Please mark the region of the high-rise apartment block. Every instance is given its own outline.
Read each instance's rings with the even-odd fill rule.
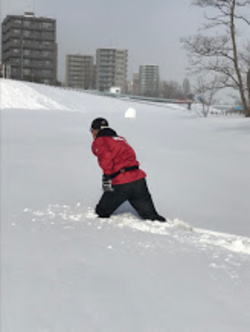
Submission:
[[[26,80],[49,84],[55,84],[57,80],[57,55],[56,32],[56,22],[54,19],[42,17],[37,17],[32,13],[26,13],[23,15],[8,15],[2,23],[2,63],[5,65],[9,65],[11,69],[11,78],[19,80]]]
[[[93,56],[85,55],[67,55],[66,58],[66,85],[73,88],[84,89],[91,89],[95,87],[95,75],[94,58]]]
[[[127,71],[128,55],[128,51],[124,49],[103,48],[99,48],[96,52],[96,86],[98,90],[102,91],[109,90],[112,86],[120,87],[122,92],[126,92],[127,80]]]
[[[139,68],[139,78],[140,94],[144,96],[157,97],[159,96],[159,80],[160,82],[159,73],[159,66],[155,65],[141,65]]]

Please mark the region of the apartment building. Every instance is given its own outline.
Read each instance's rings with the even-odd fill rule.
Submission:
[[[50,84],[56,84],[57,80],[57,55],[56,32],[56,22],[54,19],[43,17],[37,17],[32,13],[26,13],[23,15],[7,15],[2,24],[2,63],[11,67],[11,78],[19,80],[24,80]]]
[[[66,86],[79,89],[91,89],[95,88],[95,74],[94,57],[89,55],[80,55],[76,54],[78,55],[67,55],[66,58]]]
[[[103,91],[109,90],[113,86],[120,87],[122,92],[126,92],[127,82],[127,70],[128,54],[128,50],[124,49],[104,48],[99,48],[96,52],[96,86],[98,90]]]
[[[157,97],[159,96],[159,83],[160,79],[159,74],[159,66],[155,65],[141,65],[139,68],[139,86],[140,94],[144,96]]]

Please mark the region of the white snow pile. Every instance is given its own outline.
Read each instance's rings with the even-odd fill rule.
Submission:
[[[12,80],[7,80],[0,79],[0,89],[1,93],[0,104],[0,109],[13,109],[36,110],[44,110],[79,111],[83,112],[90,111],[95,107],[95,100],[99,100],[99,105],[103,105],[104,108],[108,107],[109,102],[109,98],[104,98],[96,96],[93,96],[83,91],[77,91],[56,87],[51,87],[48,89],[46,85],[43,85],[26,82],[25,83]],[[115,99],[112,103],[116,104]]]
[[[0,104],[1,108],[6,108],[29,109],[31,108],[35,110],[38,109],[51,109],[55,110],[65,109],[65,107],[51,98],[45,95],[33,88],[32,84],[26,83],[21,83],[21,82],[17,85],[15,81],[7,80],[0,80],[0,87],[1,95]]]
[[[117,332],[213,331],[226,332],[248,332],[250,324],[250,207],[249,203],[250,181],[250,120],[236,117],[210,116],[206,119],[177,105],[147,104],[36,84],[0,79],[1,132],[1,331],[22,332]],[[147,173],[147,179],[157,210],[168,219],[168,224],[141,220],[129,204],[123,204],[110,219],[97,218],[93,210],[101,194],[101,172],[91,151],[92,138],[89,129],[91,121],[98,116],[107,118],[111,126],[134,147],[142,167]]]
[[[126,110],[124,117],[127,118],[132,118],[132,119],[136,118],[136,110],[134,108],[130,107]]]

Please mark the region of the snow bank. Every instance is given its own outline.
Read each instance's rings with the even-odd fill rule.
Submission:
[[[250,161],[250,119],[200,118],[177,105],[149,105],[135,102],[131,105],[136,109],[136,122],[123,118],[132,101],[120,100],[36,84],[1,80],[1,128],[1,330],[16,332],[48,332],[117,331],[121,332],[156,331],[197,331],[248,332],[250,324],[250,297],[249,217],[250,213],[249,197],[250,187],[249,169]],[[142,167],[148,174],[148,184],[159,213],[167,217],[170,223],[163,224],[139,220],[130,206],[125,204],[109,219],[97,219],[93,210],[101,194],[101,172],[91,151],[92,138],[89,132],[90,122],[97,116],[106,117],[112,127],[134,147]]]
[[[54,100],[53,101],[53,97],[50,97],[38,91],[35,84],[32,85],[26,82],[25,83],[19,82],[12,80],[8,80],[0,79],[0,92],[1,90],[0,107],[2,109],[20,109],[43,110],[68,110],[68,108]]]

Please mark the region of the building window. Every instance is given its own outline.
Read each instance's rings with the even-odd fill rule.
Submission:
[[[49,22],[43,22],[42,24],[42,28],[47,29],[52,29],[53,27],[53,23]]]
[[[23,60],[24,65],[30,65],[31,63],[32,62],[28,59],[24,59],[24,62]]]
[[[50,57],[52,54],[52,52],[48,51],[43,51],[41,52],[43,57]]]
[[[31,31],[25,30],[24,29],[23,34],[25,37],[30,37],[31,35]]]
[[[47,77],[51,75],[51,71],[49,70],[44,69],[42,70],[41,71],[42,76]]]
[[[14,65],[18,65],[20,63],[20,59],[12,58],[10,61],[10,63]]]
[[[27,56],[27,55],[31,55],[31,50],[25,49],[23,52],[23,54]]]
[[[42,44],[43,47],[48,47],[52,46],[52,42],[48,41],[43,41]]]
[[[46,79],[44,79],[43,82],[45,84],[50,84],[50,80]]]
[[[11,70],[13,75],[17,75],[19,72],[20,71],[16,68],[13,68],[12,66]]]
[[[52,40],[54,39],[54,33],[52,32],[47,32],[43,33],[42,37],[47,39]]]
[[[24,69],[23,70],[23,74],[26,75],[30,75],[31,73],[31,69],[26,69],[28,68]]]
[[[30,27],[32,23],[33,22],[25,20],[23,23],[23,26],[26,27]]]

